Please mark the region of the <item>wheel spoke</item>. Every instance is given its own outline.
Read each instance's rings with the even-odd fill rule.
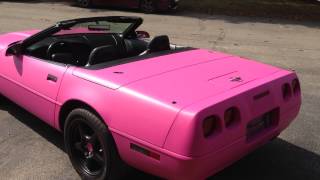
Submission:
[[[96,141],[98,137],[96,133],[95,133],[89,137],[88,142],[94,144],[95,144]]]
[[[101,165],[105,164],[104,163],[104,159],[103,156],[99,155],[101,154],[96,153],[93,155],[93,159],[98,163]]]
[[[85,152],[85,149],[83,147],[81,142],[78,142],[74,144],[75,149],[81,152]]]
[[[84,130],[81,124],[79,124],[78,127],[78,129],[80,137],[81,142],[86,142],[86,135]]]

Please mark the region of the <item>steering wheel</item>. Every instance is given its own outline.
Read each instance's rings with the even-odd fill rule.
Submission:
[[[68,42],[64,41],[56,41],[52,43],[51,43],[48,48],[47,51],[47,57],[50,59],[52,59],[52,55],[56,53],[72,53],[72,49],[70,44]]]

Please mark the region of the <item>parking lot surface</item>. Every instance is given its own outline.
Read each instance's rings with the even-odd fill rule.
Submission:
[[[183,12],[171,15],[147,15],[132,11],[127,11],[104,9],[83,9],[60,3],[23,3],[0,1],[0,33],[22,30],[35,29],[42,29],[60,20],[91,16],[128,15],[141,16],[145,19],[144,25],[139,29],[147,30],[151,35],[168,34],[173,43],[190,46],[213,49],[245,57],[288,69],[295,69],[300,77],[303,95],[303,104],[299,115],[292,125],[275,140],[231,166],[215,176],[209,178],[212,180],[237,179],[267,180],[271,179],[316,180],[320,179],[320,123],[319,119],[320,105],[320,22],[294,22],[270,19],[229,17],[225,16],[209,16],[198,14],[190,14]],[[0,179],[80,179],[72,168],[64,149],[62,135],[5,98],[0,97]],[[135,172],[126,179],[158,179],[152,176],[139,172]]]

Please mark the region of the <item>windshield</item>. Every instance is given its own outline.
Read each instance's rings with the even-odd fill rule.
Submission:
[[[114,33],[121,34],[124,38],[134,33],[137,28],[143,23],[143,19],[138,17],[116,16],[110,16],[108,17],[95,17],[76,19],[58,22],[57,24],[46,29],[26,39],[22,43],[23,47],[27,47],[35,43],[45,39],[51,36],[58,35],[70,34],[97,33],[106,33],[110,34]]]
[[[97,21],[85,22],[81,23],[77,23],[71,27],[70,27],[63,29],[54,35],[76,34],[87,33],[113,33],[122,34],[132,26],[134,24],[131,22],[113,22],[105,20],[95,20]]]

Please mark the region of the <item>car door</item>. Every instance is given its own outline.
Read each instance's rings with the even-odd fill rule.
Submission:
[[[56,100],[59,89],[60,84],[64,74],[68,67],[67,65],[52,62],[25,55],[18,56],[5,56],[3,55],[0,61],[0,76],[2,76],[2,81],[0,82],[1,90],[6,96],[27,110],[40,118],[49,124],[53,126],[54,124],[54,112],[56,104]]]

